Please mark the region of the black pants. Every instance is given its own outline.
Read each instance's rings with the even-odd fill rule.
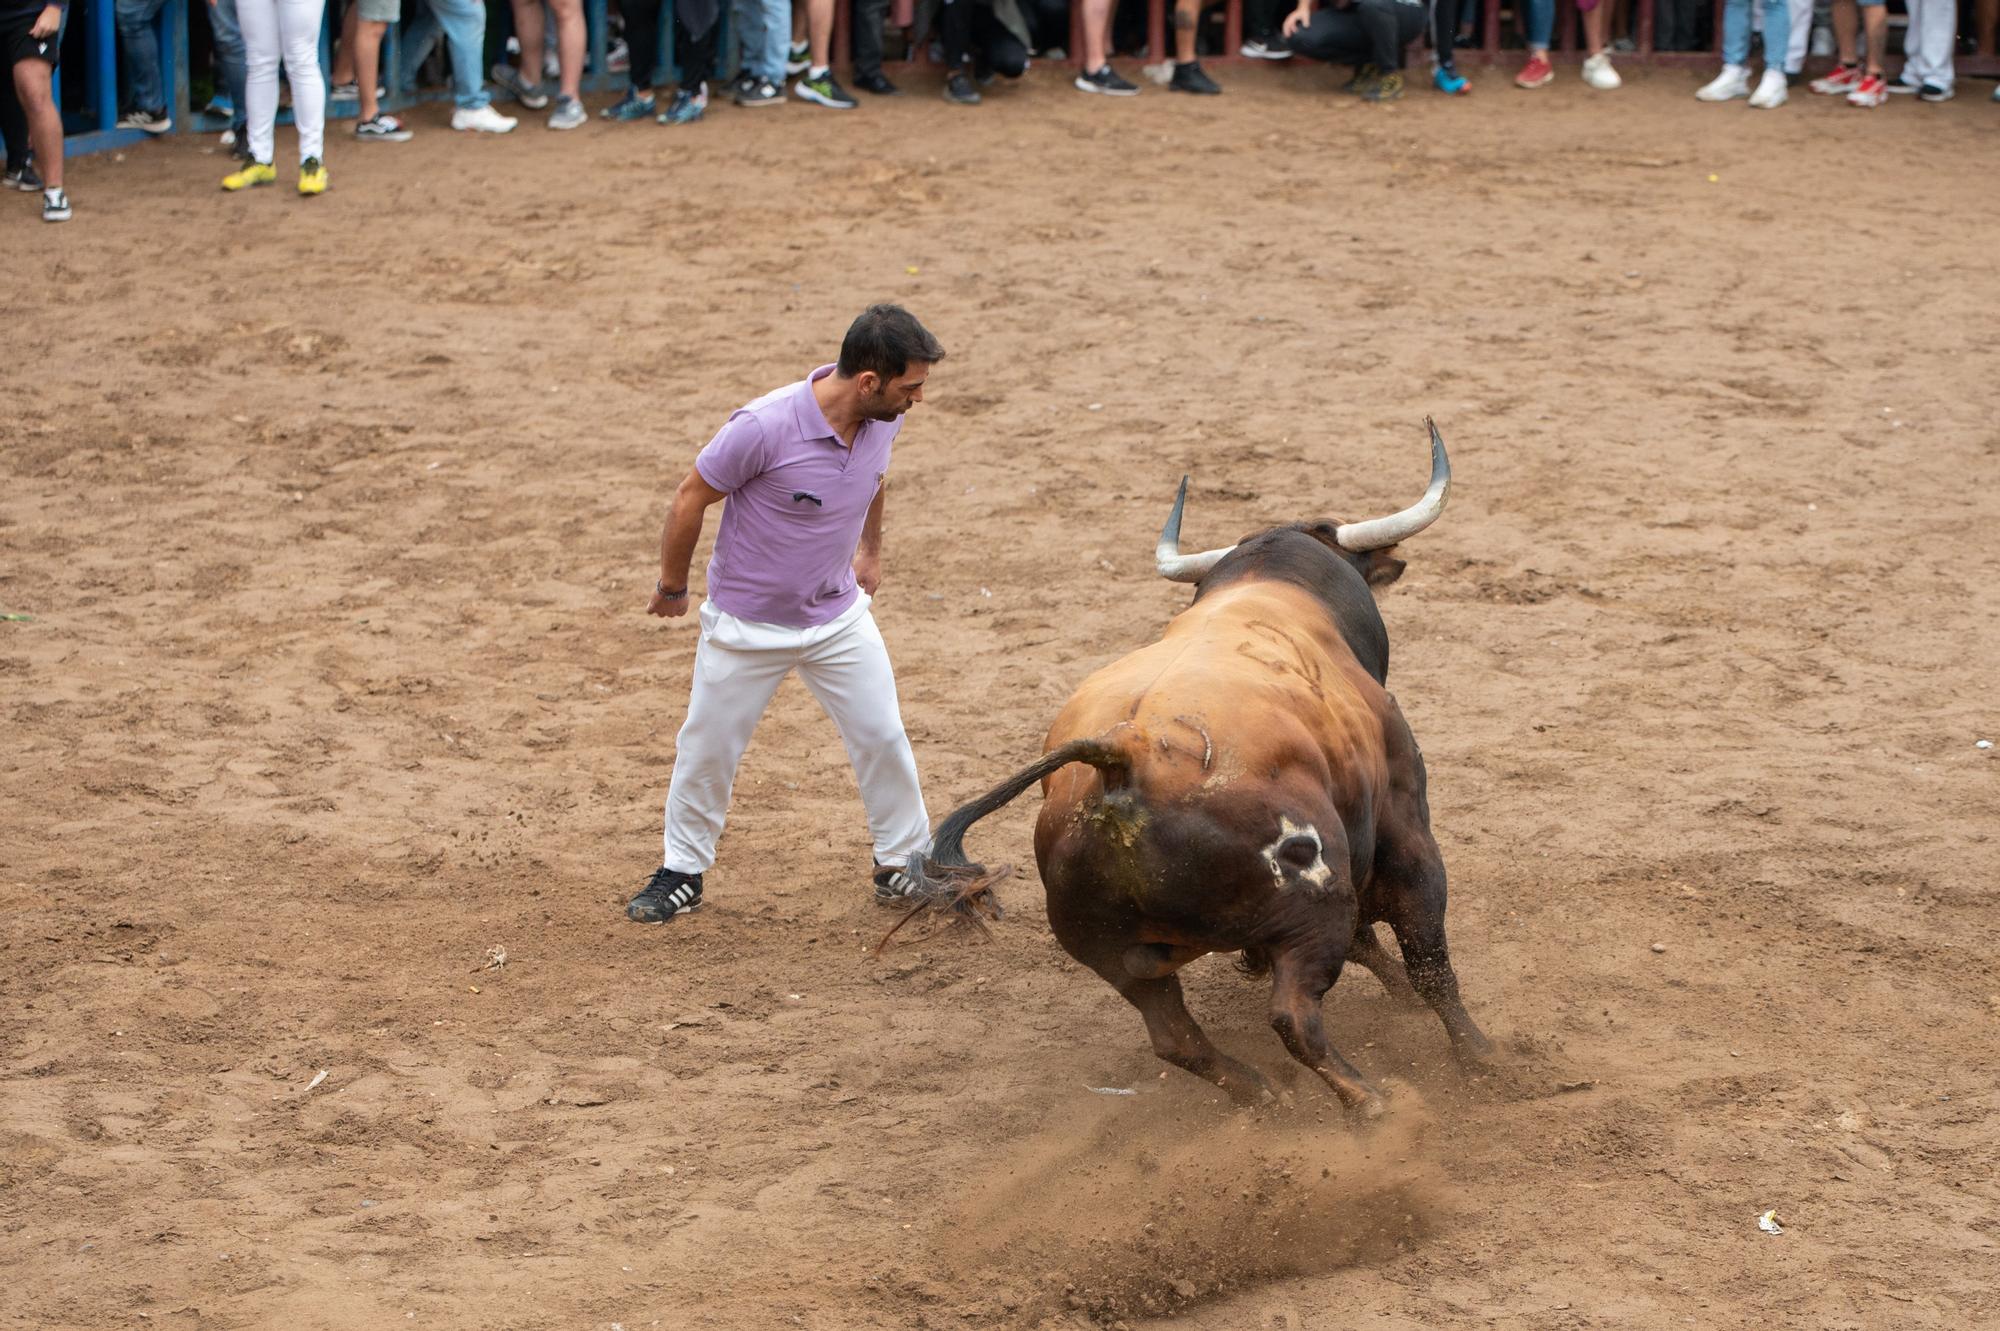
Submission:
[[[884,47],[884,33],[889,0],[855,0],[852,15],[852,44],[853,74],[858,79],[881,75],[883,71]]]
[[[0,64],[0,137],[5,139],[7,167],[10,171],[23,169],[29,162],[31,155],[29,133],[25,112],[14,84],[12,64]]]
[[[654,83],[659,42],[659,23],[662,0],[621,0],[629,54],[629,81],[632,88],[643,93],[650,91]],[[680,85],[691,90],[714,78],[717,41],[721,31],[720,20],[711,22],[706,32],[697,36],[688,32],[683,20],[680,5],[676,4],[673,11],[674,53],[681,70]]]
[[[1283,15],[1280,0],[1244,0],[1242,9],[1244,37],[1249,40],[1277,41],[1280,35]],[[1236,52],[1224,52],[1233,56]]]
[[[1009,79],[1020,77],[1028,67],[1028,52],[1017,37],[1002,24],[989,6],[976,0],[944,0],[940,22],[940,32],[946,67],[950,70],[962,69],[969,61]]]
[[[1427,6],[1392,0],[1356,0],[1346,8],[1323,8],[1314,13],[1309,23],[1292,34],[1289,44],[1293,51],[1312,59],[1351,65],[1371,63],[1384,72],[1402,69],[1404,48],[1425,29],[1428,19]]]

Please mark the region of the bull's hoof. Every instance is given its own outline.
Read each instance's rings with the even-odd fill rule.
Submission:
[[[1355,1104],[1347,1106],[1348,1115],[1353,1122],[1360,1126],[1368,1126],[1380,1122],[1388,1112],[1388,1102],[1381,1094],[1371,1094]]]
[[[1496,1046],[1480,1032],[1474,1030],[1453,1042],[1453,1052],[1463,1075],[1478,1077],[1502,1070],[1505,1062]]]

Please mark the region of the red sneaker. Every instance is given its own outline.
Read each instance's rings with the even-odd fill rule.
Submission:
[[[1835,70],[1823,77],[1812,81],[1809,86],[1812,92],[1827,95],[1845,95],[1855,90],[1863,80],[1863,73],[1860,64],[1837,66]]]
[[[1544,86],[1551,82],[1554,76],[1553,68],[1546,54],[1538,52],[1532,54],[1515,79],[1516,85],[1527,90]]]
[[[1882,74],[1868,74],[1862,78],[1858,85],[1846,96],[1849,104],[1861,107],[1877,107],[1886,102],[1888,95],[1886,80]]]

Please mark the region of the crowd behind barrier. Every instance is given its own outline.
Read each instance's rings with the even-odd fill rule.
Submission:
[[[1322,61],[1354,68],[1344,90],[1374,101],[1402,97],[1413,51],[1438,94],[1463,94],[1471,83],[1461,66],[1512,66],[1510,82],[1526,90],[1552,82],[1557,62],[1580,61],[1583,82],[1607,93],[1619,86],[1619,64],[1723,63],[1696,97],[1774,109],[1802,84],[1861,106],[1881,106],[1902,92],[1921,102],[1950,100],[1958,74],[1997,74],[1994,0],[1586,0],[842,0],[70,0],[0,0],[0,44],[13,76],[0,81],[0,136],[7,150],[7,188],[44,193],[46,221],[68,218],[59,160],[171,132],[218,133],[242,164],[222,184],[232,190],[275,181],[273,125],[290,121],[299,129],[302,194],[324,190],[326,122],[351,120],[356,142],[411,138],[397,111],[424,99],[452,97],[454,131],[510,133],[524,111],[546,112],[549,129],[573,129],[589,122],[584,93],[622,91],[598,118],[688,125],[720,98],[750,108],[795,102],[845,110],[894,94],[912,66],[937,66],[946,101],[974,106],[997,79],[1018,77],[1033,59],[1075,65],[1078,91],[1132,96],[1143,88],[1118,72],[1111,58],[1136,61],[1163,92],[1219,93],[1202,62]],[[1754,43],[1771,48],[1762,76],[1752,80]],[[1825,77],[1804,79],[1808,58],[1832,65]],[[291,105],[282,107],[277,72],[282,63]]]

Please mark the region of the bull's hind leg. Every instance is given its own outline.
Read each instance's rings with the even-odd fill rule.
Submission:
[[[1154,978],[1113,980],[1120,993],[1140,1010],[1157,1056],[1222,1088],[1238,1105],[1254,1105],[1274,1098],[1264,1078],[1256,1070],[1218,1051],[1187,1010],[1178,976],[1171,974]]]
[[[1375,882],[1386,919],[1399,941],[1411,985],[1441,1020],[1460,1063],[1477,1066],[1492,1056],[1492,1044],[1473,1021],[1462,1002],[1458,980],[1449,957],[1444,924],[1448,886],[1441,856],[1427,830],[1412,832],[1379,853]]]
[[[1424,1002],[1411,983],[1404,963],[1383,946],[1371,922],[1363,922],[1358,925],[1346,958],[1348,962],[1362,967],[1374,975],[1391,997],[1409,1006],[1421,1006]]]
[[[1274,986],[1270,1023],[1293,1057],[1323,1079],[1350,1112],[1363,1119],[1377,1119],[1384,1111],[1383,1097],[1328,1042],[1323,1027],[1322,1000],[1336,979],[1342,962],[1337,951],[1329,957],[1325,948],[1298,948],[1278,952],[1273,961]]]

